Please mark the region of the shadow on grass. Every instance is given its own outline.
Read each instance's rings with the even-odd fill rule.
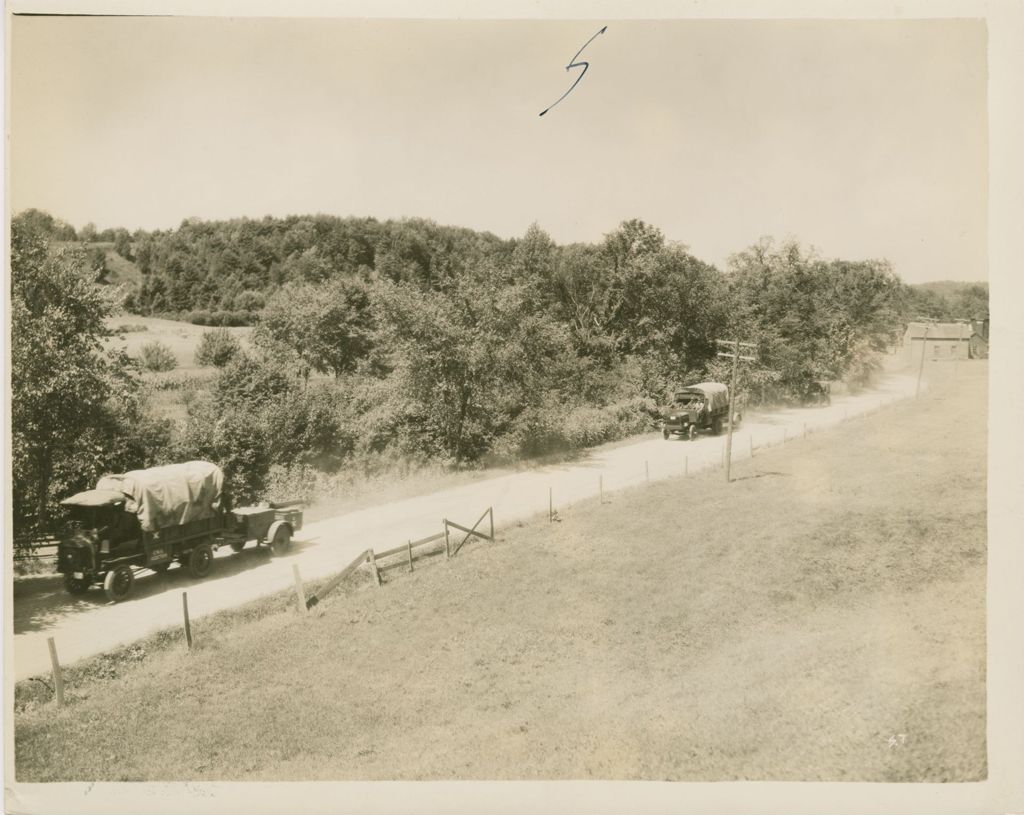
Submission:
[[[791,477],[791,473],[780,472],[776,471],[764,471],[749,475],[736,477],[732,479],[735,482],[773,476]]]

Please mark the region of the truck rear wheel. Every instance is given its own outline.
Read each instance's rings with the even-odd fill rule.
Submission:
[[[64,586],[68,593],[74,595],[80,595],[85,593],[91,584],[91,580],[87,578],[76,578],[71,574],[65,573],[63,577]]]
[[[271,551],[276,557],[284,554],[290,549],[291,543],[291,532],[287,527],[283,526],[277,529],[270,544]]]
[[[200,579],[208,575],[211,569],[214,556],[212,548],[209,544],[201,544],[190,552],[188,563],[188,569],[190,574],[193,578]]]
[[[134,573],[129,565],[119,565],[107,573],[103,585],[107,598],[114,602],[119,602],[127,598],[131,593],[134,583]]]

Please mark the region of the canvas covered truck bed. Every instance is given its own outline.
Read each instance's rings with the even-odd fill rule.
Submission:
[[[149,532],[215,517],[221,508],[224,478],[221,469],[212,463],[201,461],[193,461],[100,477],[95,489],[116,491],[126,496],[125,510],[138,516],[142,530]]]
[[[727,385],[719,383],[701,383],[680,389],[675,393],[676,402],[682,402],[687,399],[690,394],[701,393],[707,401],[709,409],[713,411],[727,408],[729,402]]]

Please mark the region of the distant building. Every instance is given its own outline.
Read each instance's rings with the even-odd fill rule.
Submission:
[[[972,320],[972,334],[969,347],[970,353],[970,357],[976,359],[987,359],[989,354],[989,317],[981,319]]]
[[[970,350],[972,337],[976,336],[974,327],[966,322],[926,322],[922,321],[909,323],[903,338],[903,356],[908,363],[921,359],[922,353],[927,360],[937,360],[968,359]],[[987,339],[985,345],[987,353]]]

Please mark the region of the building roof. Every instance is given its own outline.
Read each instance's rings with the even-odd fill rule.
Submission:
[[[906,336],[911,339],[919,339],[924,337],[927,328],[927,339],[947,339],[968,341],[974,332],[973,327],[968,323],[934,323],[912,322],[908,324]]]

